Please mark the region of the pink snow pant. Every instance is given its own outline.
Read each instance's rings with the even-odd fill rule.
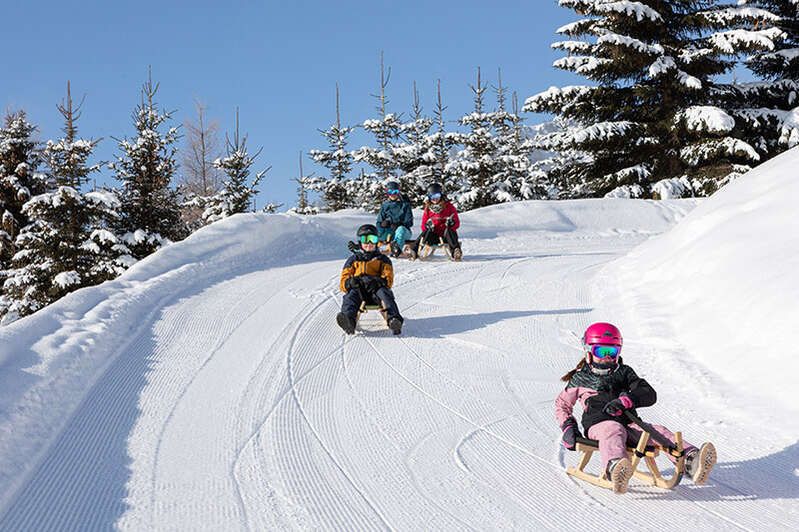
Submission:
[[[627,456],[626,446],[636,447],[640,437],[642,429],[634,423],[627,426],[615,421],[607,420],[598,423],[590,427],[587,434],[589,438],[597,440],[599,444],[602,472],[605,471],[609,461]],[[654,429],[670,441],[674,443],[674,434],[662,425],[651,424]],[[683,445],[686,452],[697,448],[684,440]],[[671,462],[677,461],[673,456],[665,454]]]

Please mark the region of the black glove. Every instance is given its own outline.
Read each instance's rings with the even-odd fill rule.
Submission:
[[[455,222],[453,218],[449,217],[446,221],[446,226],[449,227],[453,227],[455,224]]]
[[[371,277],[367,280],[365,280],[364,286],[367,291],[372,294],[376,293],[379,289],[385,286],[386,284],[384,279],[379,277]]]
[[[356,289],[362,285],[362,279],[358,277],[349,277],[345,282],[345,288],[348,292]]]
[[[391,227],[392,223],[390,220],[386,219],[385,219],[380,222],[380,227],[385,228]]]
[[[434,224],[432,220],[428,220],[425,225],[425,228],[428,230],[432,230],[434,226]]]
[[[355,252],[361,249],[360,248],[359,244],[353,241],[349,241],[347,244],[348,251]]]
[[[626,394],[622,392],[619,397],[608,402],[603,408],[603,412],[611,416],[616,417],[622,415],[623,412],[634,407],[632,399]]]
[[[569,450],[575,450],[577,438],[581,435],[575,418],[570,416],[561,426],[562,432],[562,445]]]

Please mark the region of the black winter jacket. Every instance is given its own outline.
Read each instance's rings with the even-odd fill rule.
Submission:
[[[619,359],[619,364],[614,371],[606,375],[600,375],[593,372],[588,364],[584,365],[570,380],[566,386],[566,390],[573,387],[596,391],[598,393],[585,399],[582,420],[583,429],[587,432],[590,426],[605,420],[611,420],[626,424],[631,423],[625,416],[610,416],[603,411],[604,406],[610,401],[617,398],[621,393],[625,393],[632,399],[634,408],[652,406],[657,400],[656,391],[649,385],[647,381],[639,377],[631,367],[624,365]]]

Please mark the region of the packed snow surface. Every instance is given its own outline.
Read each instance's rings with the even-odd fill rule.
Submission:
[[[239,215],[214,224],[140,262],[117,280],[76,292],[34,315],[0,329],[0,530],[181,529],[185,530],[382,529],[413,530],[495,529],[622,530],[702,529],[791,530],[799,520],[799,423],[789,397],[777,397],[797,368],[789,334],[797,320],[795,223],[790,180],[777,174],[799,162],[789,154],[702,203],[693,200],[651,201],[609,199],[560,202],[523,202],[483,209],[462,215],[463,262],[451,263],[438,256],[427,262],[396,261],[395,294],[406,321],[402,337],[391,336],[375,314],[363,316],[359,333],[346,337],[333,321],[341,301],[337,280],[354,227],[372,218],[356,211],[306,218],[289,215]],[[578,458],[560,447],[552,400],[563,387],[559,379],[581,357],[578,336],[589,323],[601,320],[617,322],[625,335],[624,359],[658,389],[658,404],[639,413],[682,432],[689,442],[715,441],[721,459],[706,487],[686,481],[669,493],[634,482],[624,497],[570,478],[563,471]]]

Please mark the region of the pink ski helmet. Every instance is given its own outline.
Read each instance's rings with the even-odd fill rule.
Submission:
[[[623,345],[623,339],[621,333],[617,327],[612,324],[604,322],[598,322],[590,325],[586,330],[583,336],[583,345],[587,347],[595,344],[612,345],[616,345],[620,347]]]

